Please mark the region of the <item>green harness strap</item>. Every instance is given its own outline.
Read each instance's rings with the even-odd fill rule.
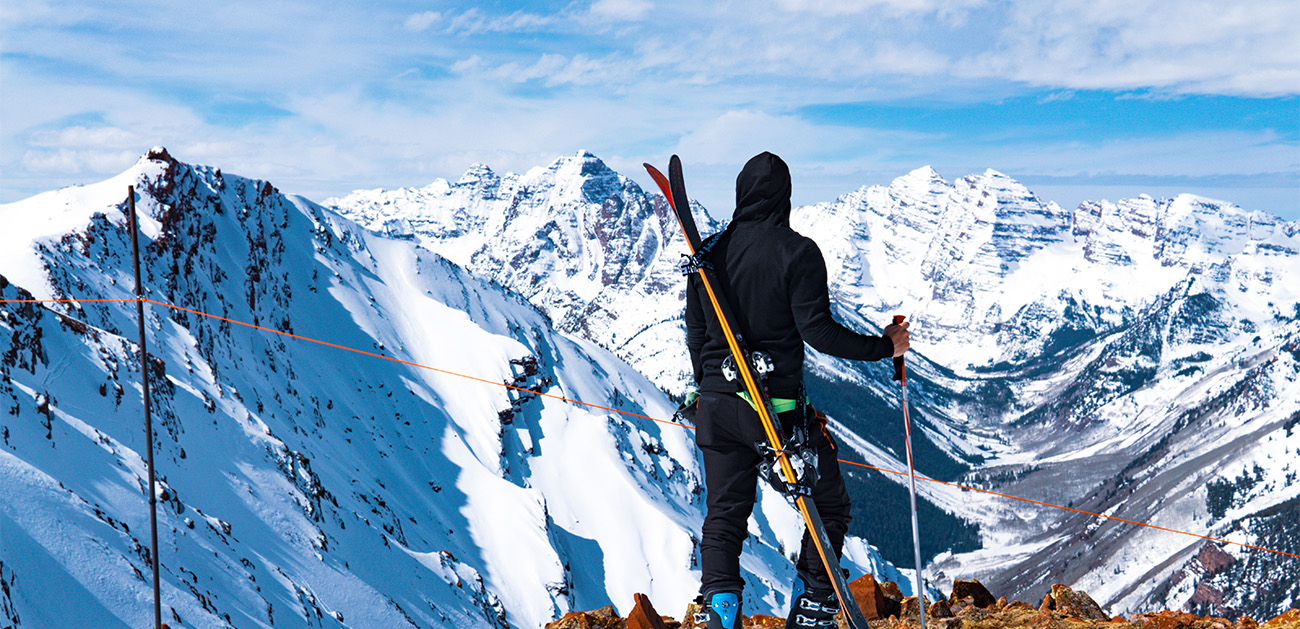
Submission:
[[[776,398],[772,398],[773,410],[778,414],[794,410],[798,407],[798,399]],[[754,400],[752,400],[747,391],[741,391],[736,394],[747,402],[757,413],[758,411],[758,406]]]

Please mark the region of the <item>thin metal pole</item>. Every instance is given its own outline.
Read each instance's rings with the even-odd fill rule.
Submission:
[[[911,520],[914,546],[915,574],[915,591],[918,603],[920,623],[920,628],[925,629],[926,610],[923,586],[923,582],[916,494],[916,481],[911,440],[906,370],[904,356],[894,357],[894,364],[896,371],[895,379],[900,380],[900,386],[902,394],[902,404],[905,428],[905,440],[910,482]],[[894,320],[895,325],[901,325],[905,318],[901,315],[895,315]]]
[[[925,620],[926,612],[923,586],[922,569],[917,508],[916,489],[916,476],[914,468],[910,431],[910,420],[908,414],[908,395],[907,391],[905,366],[901,366],[902,372],[901,385],[903,401],[903,411],[905,423],[905,435],[910,481],[911,518],[914,547],[916,596],[917,596],[921,629],[925,629]]]
[[[138,320],[139,342],[141,353],[141,373],[146,434],[148,477],[148,496],[150,512],[150,531],[154,605],[155,629],[162,628],[159,568],[159,551],[157,529],[157,509],[153,435],[149,386],[149,365],[146,342],[144,308],[144,297],[141,278],[138,238],[138,222],[136,213],[134,187],[129,185],[128,194],[129,218],[134,265],[135,286]]]

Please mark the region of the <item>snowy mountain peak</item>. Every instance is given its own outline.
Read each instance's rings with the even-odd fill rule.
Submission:
[[[482,163],[473,163],[467,170],[458,180],[456,184],[471,185],[483,181],[494,183],[500,179],[493,170],[487,165]]]
[[[141,158],[144,160],[149,160],[170,163],[175,163],[177,160],[171,156],[165,147],[159,146],[154,146]]]
[[[1087,258],[1123,266],[1133,266],[1143,260],[1155,260],[1166,266],[1188,267],[1208,262],[1220,262],[1227,256],[1241,254],[1249,248],[1262,247],[1293,255],[1296,249],[1294,226],[1264,212],[1244,210],[1234,204],[1190,194],[1181,194],[1174,198],[1157,200],[1145,195],[1116,202],[1103,201],[1082,203],[1073,215],[1072,233],[1083,245]]]
[[[562,155],[553,160],[552,165],[573,163],[590,164],[603,169],[608,169],[602,160],[595,154],[585,149],[581,149],[571,155]]]
[[[590,178],[618,177],[618,173],[609,168],[597,155],[585,150],[581,150],[574,154],[557,157],[547,167],[531,169],[530,174],[540,170],[561,178],[583,177]]]
[[[143,234],[154,237],[161,229],[155,218],[162,210],[145,191],[168,186],[180,169],[189,167],[172,158],[164,147],[154,147],[123,173],[101,182],[46,192],[13,203],[0,205],[0,223],[5,226],[0,232],[0,267],[10,280],[43,299],[59,297],[58,287],[51,284],[41,249],[53,242],[96,221],[105,221],[124,226],[128,186],[136,186],[138,199],[138,214]]]
[[[977,199],[977,206],[995,208],[1001,222],[1016,222],[1024,213],[1040,215],[1048,214],[1064,216],[1066,213],[1055,204],[1043,204],[1038,197],[1020,182],[1005,174],[988,168],[984,173],[963,178],[956,183],[959,190],[965,187],[985,198],[993,197],[997,203],[989,204],[979,204]]]
[[[894,179],[888,187],[889,191],[897,196],[906,197],[922,197],[945,193],[951,189],[952,185],[941,177],[932,167],[928,165],[914,170],[903,176]]]
[[[908,172],[903,178],[925,181],[942,180],[938,172],[931,165],[926,165]]]
[[[588,151],[582,150],[573,155],[559,157],[546,167],[532,169],[521,178],[521,184],[532,187],[551,186],[561,195],[573,195],[568,200],[588,205],[599,205],[612,196],[617,196],[623,187],[636,185],[608,167],[602,160]]]

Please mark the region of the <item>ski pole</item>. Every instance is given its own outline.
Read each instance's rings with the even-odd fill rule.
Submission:
[[[904,421],[906,451],[910,482],[911,519],[914,548],[915,570],[915,590],[917,598],[921,629],[925,629],[925,622],[926,610],[923,586],[916,493],[916,479],[911,442],[907,384],[904,356],[898,356],[893,358],[895,369],[894,379],[899,381],[902,394],[902,405]],[[896,325],[901,325],[905,319],[904,315],[895,315],[892,322]]]

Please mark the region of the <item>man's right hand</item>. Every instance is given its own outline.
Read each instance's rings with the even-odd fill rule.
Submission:
[[[693,424],[696,411],[697,411],[700,395],[697,390],[691,390],[687,394],[683,402],[677,409],[673,417],[673,421],[679,423],[688,423]]]
[[[894,346],[893,357],[898,357],[903,355],[910,347],[910,338],[908,330],[910,323],[906,321],[900,324],[891,324],[885,327],[883,331],[885,336],[890,338]]]

